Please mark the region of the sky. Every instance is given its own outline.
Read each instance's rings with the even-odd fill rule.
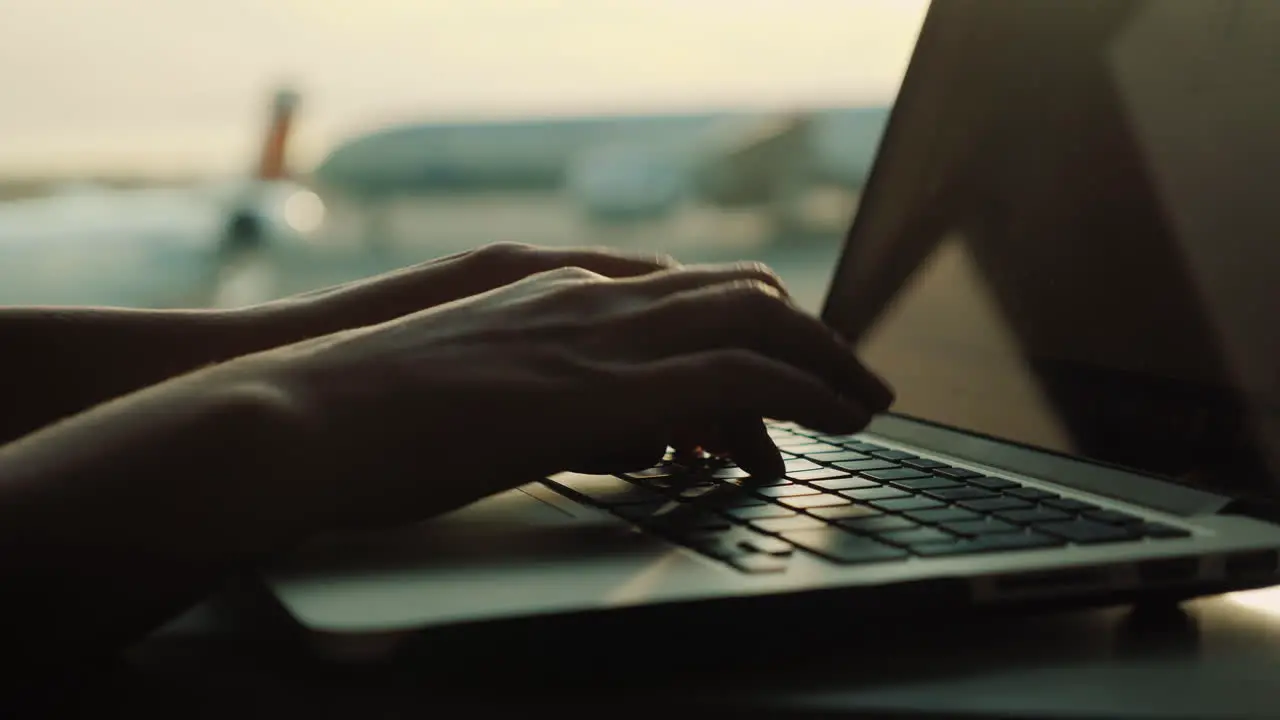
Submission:
[[[0,0],[0,175],[51,172],[233,172],[247,166],[262,133],[267,100],[275,86],[287,82],[303,93],[292,160],[300,167],[313,163],[338,141],[383,124],[402,121],[802,104],[888,103],[900,81],[927,4],[920,0],[217,0]]]

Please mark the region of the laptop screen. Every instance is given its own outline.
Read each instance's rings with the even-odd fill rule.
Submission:
[[[1280,482],[1280,81],[1280,3],[1273,0],[949,0],[934,3],[927,16],[824,311],[826,321],[856,341],[866,362],[894,384],[900,396],[894,412],[998,438],[1131,468],[1224,492],[1276,495]]]

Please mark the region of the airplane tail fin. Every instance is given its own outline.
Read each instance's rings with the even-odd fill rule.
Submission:
[[[264,139],[256,177],[260,180],[283,180],[289,177],[287,150],[295,114],[300,98],[298,93],[288,88],[277,92],[273,100],[267,133]]]

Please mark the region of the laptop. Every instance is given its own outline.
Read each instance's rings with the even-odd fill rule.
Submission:
[[[669,461],[621,476],[561,473],[418,525],[373,535],[319,540],[263,570],[264,585],[299,625],[323,638],[379,637],[518,619],[582,618],[623,613],[786,609],[799,614],[836,609],[846,620],[924,608],[1006,609],[1183,598],[1278,582],[1280,463],[1280,212],[1280,104],[1279,3],[947,0],[930,7],[828,291],[822,318],[857,344],[861,356],[897,388],[897,404],[857,436],[827,436],[793,424],[773,423],[769,431],[786,458],[786,478],[753,478],[724,460]]]

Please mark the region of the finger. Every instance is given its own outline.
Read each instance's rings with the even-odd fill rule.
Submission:
[[[677,267],[678,263],[670,257],[656,254],[628,253],[602,248],[546,248],[516,243],[496,243],[449,256],[380,277],[379,285],[383,290],[398,289],[418,297],[429,296],[427,305],[477,294],[516,282],[534,275],[563,268],[580,268],[607,278],[628,278]]]
[[[629,253],[603,248],[567,248],[563,249],[545,249],[540,252],[537,261],[543,264],[540,270],[552,269],[559,267],[580,267],[610,278],[629,278],[646,275],[661,271],[669,271],[679,267],[679,263],[669,256],[643,253]]]
[[[674,430],[671,435],[670,445],[674,450],[677,461],[684,462],[696,461],[702,457],[704,452],[715,452],[715,446],[719,441],[718,436],[708,429],[708,423],[689,423]]]
[[[625,439],[622,447],[602,449],[598,455],[582,463],[574,471],[589,474],[613,474],[640,470],[654,466],[662,460],[665,454],[667,443],[661,440],[641,440]]]
[[[817,318],[807,314],[779,297],[773,287],[753,280],[739,280],[677,293],[648,306],[632,320],[641,327],[628,327],[628,331],[646,339],[647,347],[656,354],[675,355],[719,349],[746,348],[807,371],[830,384],[836,391],[853,399],[873,412],[884,411],[894,399],[891,389],[862,365],[848,344]]]
[[[735,348],[713,350],[668,357],[640,364],[632,372],[630,393],[638,414],[666,427],[681,427],[710,416],[738,416],[767,417],[793,421],[829,434],[853,434],[866,426],[871,414],[869,410],[835,393],[825,382],[797,367],[749,350]]]
[[[790,298],[789,292],[780,278],[766,264],[755,262],[744,262],[728,265],[692,265],[669,269],[621,282],[622,288],[636,291],[650,298],[660,298],[681,292],[738,281],[756,281],[772,287],[784,298]]]
[[[724,422],[721,427],[721,437],[727,453],[739,467],[757,477],[778,478],[785,474],[785,468],[782,457],[762,421],[756,418],[734,418]]]

